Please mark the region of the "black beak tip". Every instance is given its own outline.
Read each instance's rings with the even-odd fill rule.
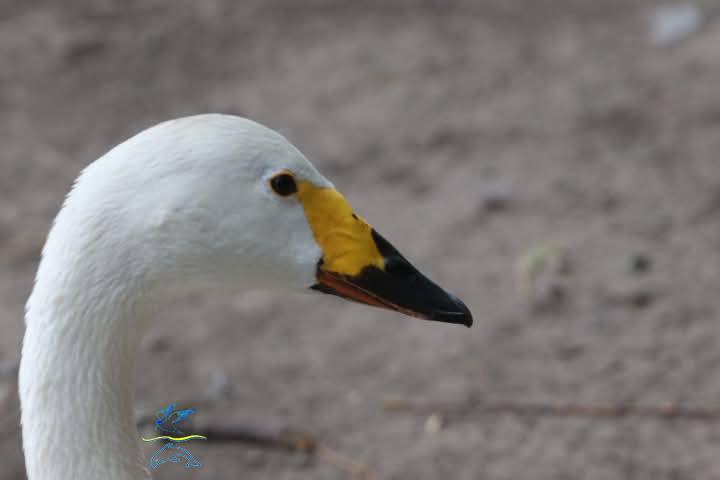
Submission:
[[[464,325],[469,328],[473,325],[473,319],[472,314],[467,306],[458,298],[448,293],[448,295],[452,303],[452,309],[444,310],[436,310],[432,312],[431,319],[438,321]]]
[[[466,315],[464,316],[462,324],[468,328],[472,327],[473,323],[473,319],[472,314],[468,311]]]

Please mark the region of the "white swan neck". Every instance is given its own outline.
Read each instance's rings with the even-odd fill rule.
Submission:
[[[143,318],[136,304],[137,295],[128,288],[131,284],[110,258],[94,258],[81,241],[74,245],[63,235],[62,214],[48,238],[34,289],[27,306],[26,327],[19,378],[22,418],[23,443],[28,480],[137,480],[150,478],[140,447],[140,439],[134,422],[133,395],[135,358],[143,328]]]

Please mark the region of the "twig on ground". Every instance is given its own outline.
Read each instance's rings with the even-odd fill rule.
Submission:
[[[283,429],[273,430],[265,427],[235,424],[231,425],[208,424],[195,426],[197,430],[202,431],[204,436],[208,437],[208,443],[241,443],[266,448],[296,452],[315,453],[319,444],[315,436],[309,433]]]
[[[264,427],[245,425],[210,424],[197,425],[197,430],[203,432],[209,443],[240,443],[262,448],[274,449],[308,454],[316,458],[320,461],[350,474],[354,479],[371,480],[381,480],[381,476],[368,465],[328,447],[319,441],[313,434],[285,429],[273,430]]]
[[[429,414],[440,412],[452,416],[465,416],[469,414],[507,414],[527,416],[544,416],[598,418],[628,418],[632,417],[705,421],[720,421],[720,408],[688,408],[673,404],[661,405],[613,405],[567,404],[558,405],[539,403],[490,403],[479,401],[470,401],[454,403],[425,403],[409,401],[398,399],[388,399],[383,404],[383,409],[393,411]]]

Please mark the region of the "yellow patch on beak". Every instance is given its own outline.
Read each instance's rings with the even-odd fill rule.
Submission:
[[[348,201],[335,189],[318,187],[307,181],[297,181],[298,189],[297,196],[303,207],[310,227],[316,240],[323,252],[322,270],[356,277],[366,266],[374,266],[382,270],[385,262],[372,236],[372,227],[363,219],[355,215]]]

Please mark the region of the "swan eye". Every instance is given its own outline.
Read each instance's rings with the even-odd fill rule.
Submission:
[[[298,191],[296,182],[292,175],[288,173],[280,173],[271,178],[269,183],[272,189],[275,193],[283,197],[290,196]]]

